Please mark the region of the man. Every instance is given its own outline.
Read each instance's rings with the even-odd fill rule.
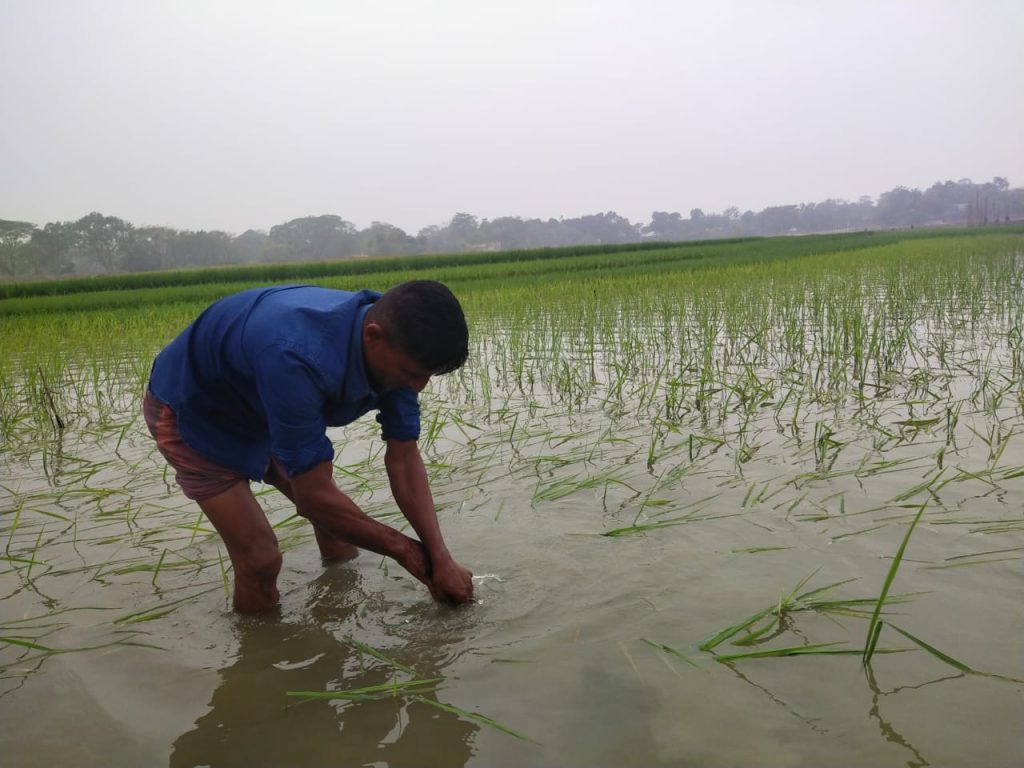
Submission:
[[[355,558],[358,546],[393,558],[426,586],[438,602],[465,603],[473,598],[472,574],[453,560],[441,535],[424,465],[418,449],[419,407],[417,396],[433,375],[451,372],[464,364],[468,354],[468,332],[461,306],[444,284],[412,280],[381,294],[372,291],[348,292],[309,286],[283,286],[243,291],[215,302],[155,358],[143,406],[147,424],[186,496],[196,501],[223,539],[234,567],[234,609],[243,612],[262,611],[279,603],[276,579],[283,563],[276,536],[251,491],[248,480],[271,482],[295,504],[298,514],[311,520],[321,555],[330,561]],[[368,516],[333,483],[333,450],[325,427],[348,424],[375,408],[386,444],[385,465],[394,499],[420,539],[412,539]]]

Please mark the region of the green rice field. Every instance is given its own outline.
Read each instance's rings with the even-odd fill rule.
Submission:
[[[0,285],[0,764],[16,766],[802,766],[1010,766],[1024,750],[1024,227],[894,232],[358,260]],[[254,618],[230,610],[230,563],[217,534],[176,486],[141,421],[141,397],[153,355],[213,299],[257,284],[305,282],[346,289],[379,289],[420,276],[445,281],[463,302],[472,331],[470,362],[424,390],[421,444],[448,547],[475,575],[477,602],[461,609],[442,608],[400,567],[368,552],[353,562],[323,566],[309,524],[271,487],[254,486],[285,550],[280,610]],[[332,434],[337,484],[370,514],[399,528],[404,522],[390,497],[376,421],[367,417]]]

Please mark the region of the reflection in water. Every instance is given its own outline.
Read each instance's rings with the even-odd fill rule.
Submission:
[[[59,487],[61,478],[63,472],[65,455],[64,450],[64,430],[56,430],[53,438],[42,443],[42,447],[40,451],[43,473],[52,488]]]
[[[364,702],[304,701],[286,696],[285,691],[347,689],[387,683],[394,671],[358,652],[323,628],[325,623],[336,625],[351,618],[366,597],[356,584],[359,575],[347,568],[330,568],[313,584],[308,609],[292,621],[277,617],[238,619],[238,655],[235,663],[221,671],[222,682],[212,695],[210,710],[195,722],[195,727],[176,739],[170,761],[171,768],[271,765],[306,766],[464,766],[473,753],[471,742],[478,727],[428,704],[399,698]],[[447,660],[443,644],[434,649],[418,651],[414,659],[403,656],[420,678],[439,677]]]
[[[906,689],[918,689],[950,679],[956,679],[964,675],[947,676],[921,684],[913,686],[903,686],[888,692],[881,691],[877,684],[873,670],[869,664],[865,668],[869,686],[872,692],[872,705],[868,716],[877,720],[882,734],[886,741],[897,745],[909,751],[915,758],[906,762],[907,768],[922,768],[931,765],[918,750],[911,744],[886,720],[882,718],[879,705],[881,697],[895,694]]]
[[[741,680],[765,694],[771,702],[780,706],[789,714],[804,723],[812,730],[823,735],[828,731],[817,724],[820,718],[814,718],[801,714],[792,706],[773,693],[767,688],[759,684],[754,682],[740,671],[736,664],[726,662],[725,665]]]
[[[913,686],[900,686],[891,691],[882,691],[878,686],[872,669],[869,664],[866,668],[868,686],[872,693],[872,705],[868,716],[877,721],[881,732],[885,740],[909,751],[914,756],[906,762],[907,768],[924,768],[930,765],[929,761],[903,736],[891,724],[880,715],[880,699],[885,696],[894,695],[904,690],[921,688],[948,680],[960,678],[962,674],[943,677]],[[801,714],[765,687],[756,683],[740,672],[736,665],[729,663],[725,663],[737,677],[762,692],[774,703],[778,704],[786,711],[809,726],[814,731],[825,735],[828,731],[817,724],[818,718],[811,718]]]

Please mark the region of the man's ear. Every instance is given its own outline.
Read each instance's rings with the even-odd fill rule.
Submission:
[[[385,329],[379,323],[373,322],[367,322],[363,328],[363,338],[364,344],[376,344],[387,340],[387,334]]]

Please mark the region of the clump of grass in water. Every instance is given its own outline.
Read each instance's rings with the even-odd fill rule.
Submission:
[[[786,597],[781,597],[776,605],[770,606],[717,633],[700,644],[698,649],[711,652],[729,639],[736,646],[760,644],[784,631],[784,621],[788,614],[800,611],[812,611],[864,618],[869,616],[863,608],[873,603],[865,646],[862,650],[835,647],[841,642],[815,643],[731,654],[714,654],[716,660],[725,663],[746,659],[767,658],[807,655],[860,655],[864,664],[868,666],[875,653],[902,653],[911,649],[881,649],[877,646],[882,626],[887,625],[935,658],[965,674],[987,677],[1020,684],[1023,680],[1009,676],[977,670],[947,654],[906,630],[881,619],[885,606],[909,600],[913,595],[890,595],[890,590],[900,566],[911,536],[927,506],[926,502],[919,506],[889,568],[879,597],[874,599],[822,600],[821,595],[853,580],[840,581],[797,595],[796,594],[814,574],[805,578]],[[645,640],[649,645],[691,661],[670,647]],[[742,637],[736,641],[731,639],[742,633]],[[775,633],[768,637],[764,637],[774,629]]]
[[[50,657],[105,649],[121,646],[139,647],[160,650],[165,650],[159,646],[134,639],[138,632],[123,632],[113,641],[81,646],[58,646],[45,638],[68,626],[67,622],[57,618],[62,615],[82,611],[106,611],[112,608],[82,607],[54,611],[48,614],[6,622],[0,626],[0,651],[10,650],[16,654],[13,662],[0,662],[0,677],[20,677],[32,669],[26,669],[26,665],[41,664]]]
[[[919,508],[906,533],[889,568],[879,597],[870,621],[866,642],[862,657],[865,665],[869,665],[877,648],[877,644],[882,628],[886,624],[899,633],[942,662],[966,674],[983,676],[1018,683],[1024,682],[1020,679],[979,671],[952,657],[907,631],[898,627],[890,622],[885,622],[880,619],[882,609],[887,600],[889,590],[894,580],[912,533],[924,513],[927,503],[922,503]]]
[[[329,700],[370,701],[396,698],[403,696],[476,723],[490,727],[521,740],[536,744],[535,740],[508,727],[482,714],[465,710],[424,696],[425,693],[435,694],[445,678],[419,678],[415,670],[389,657],[380,651],[349,637],[345,641],[361,652],[381,662],[393,670],[392,682],[370,686],[336,691],[287,691],[285,695],[310,700]],[[398,680],[398,673],[409,675],[410,679]]]
[[[729,641],[735,646],[745,646],[758,645],[782,634],[786,628],[785,623],[790,614],[807,611],[863,618],[867,615],[864,609],[877,601],[870,598],[840,599],[823,599],[824,595],[842,585],[850,583],[853,579],[839,581],[798,594],[817,572],[817,570],[799,582],[787,595],[780,597],[777,603],[763,609],[737,623],[725,628],[701,643],[698,648],[703,651],[712,652],[724,642]],[[830,642],[729,654],[715,654],[716,660],[726,662],[744,659],[815,654],[834,655],[861,655],[861,650],[836,648],[837,642]],[[911,594],[893,597],[891,602],[901,602],[911,599]]]

